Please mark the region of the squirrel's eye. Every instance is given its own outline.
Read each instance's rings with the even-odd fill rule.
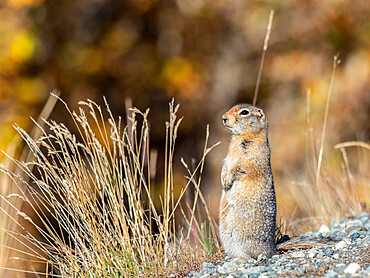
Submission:
[[[244,109],[245,110],[242,110],[238,113],[241,115],[248,115],[249,113],[249,111]]]

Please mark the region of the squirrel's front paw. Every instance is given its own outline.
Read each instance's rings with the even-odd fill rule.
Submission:
[[[236,179],[236,176],[233,174],[227,174],[223,176],[221,180],[221,183],[224,190],[227,191],[232,187],[232,185]]]

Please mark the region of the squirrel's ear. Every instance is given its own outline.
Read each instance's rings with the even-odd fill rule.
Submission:
[[[265,115],[262,109],[259,109],[257,110],[258,112],[257,116],[258,114],[258,118],[262,119],[266,116]]]

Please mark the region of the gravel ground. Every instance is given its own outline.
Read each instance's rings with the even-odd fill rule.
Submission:
[[[230,258],[226,256],[225,260],[218,262],[214,265],[213,263],[203,262],[200,272],[191,272],[188,277],[225,277],[230,278],[237,277],[237,278],[278,277],[370,277],[370,214],[363,213],[358,216],[344,219],[334,220],[329,227],[323,226],[315,233],[310,232],[303,235],[309,238],[321,236],[329,236],[335,239],[337,243],[333,245],[329,246],[304,250],[292,250],[281,254],[275,255],[271,258],[267,259],[261,255],[257,260],[251,259]]]

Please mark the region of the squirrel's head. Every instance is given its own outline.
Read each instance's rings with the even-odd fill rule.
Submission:
[[[222,116],[223,123],[227,128],[233,135],[241,135],[258,132],[262,130],[267,130],[268,124],[267,119],[262,109],[253,106],[248,104],[239,104],[234,106]]]

